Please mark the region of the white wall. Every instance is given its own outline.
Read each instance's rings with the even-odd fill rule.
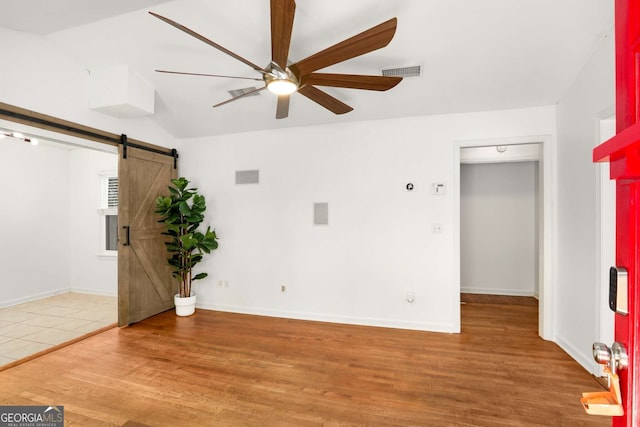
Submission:
[[[555,131],[555,107],[542,107],[518,110],[422,117],[256,132],[183,141],[180,172],[190,178],[208,198],[209,210],[208,219],[220,234],[220,249],[203,264],[211,276],[198,285],[199,306],[225,310],[290,317],[440,331],[457,331],[459,327],[459,283],[454,283],[453,224],[454,201],[450,191],[440,196],[431,195],[431,184],[439,182],[452,186],[454,174],[454,141],[533,135],[553,135]],[[234,171],[259,168],[261,179],[260,185],[234,185]],[[329,226],[312,226],[313,202],[329,202]],[[431,234],[432,223],[442,224],[443,234]],[[410,181],[416,186],[414,192],[407,192],[404,185]],[[415,303],[406,302],[407,291],[415,294]],[[288,286],[284,295],[279,291],[282,284]],[[219,280],[227,281],[228,286],[219,286]]]
[[[117,154],[81,149],[76,149],[70,152],[70,188],[70,218],[72,226],[70,232],[70,277],[69,288],[74,291],[98,294],[117,295],[117,256],[99,256],[101,249],[101,228],[104,224],[101,220],[97,210],[101,207],[101,179],[100,172],[117,172],[118,158]]]
[[[600,116],[604,110],[609,112],[615,101],[614,58],[614,36],[610,33],[591,58],[567,93],[560,100],[557,106],[558,138],[557,151],[557,189],[558,213],[557,236],[557,293],[556,340],[564,349],[584,366],[595,371],[595,366],[591,354],[591,345],[599,336],[598,315],[600,308],[595,305],[600,291],[597,255],[600,251],[597,231],[599,227],[597,215],[599,211],[598,192],[599,184],[597,166],[592,163],[592,150],[599,143],[598,132]]]
[[[511,162],[506,163],[462,164],[460,175],[461,287],[461,292],[488,294],[530,296],[537,296],[538,267],[537,256],[537,202],[538,162]]]
[[[0,49],[5,59],[2,63],[2,78],[0,78],[0,102],[9,104],[118,134],[125,133],[131,138],[169,147],[173,147],[173,138],[147,117],[120,119],[88,109],[89,85],[89,74],[87,70],[64,55],[43,37],[21,32],[0,28]]]
[[[69,150],[66,146],[42,143],[36,147],[10,138],[3,138],[0,143],[5,161],[0,171],[0,191],[4,197],[0,207],[0,290],[0,307],[13,305],[23,302],[64,292],[77,291],[99,294],[117,295],[117,258],[101,258],[97,256],[100,245],[100,226],[97,210],[100,205],[100,182],[99,171],[108,169],[117,170],[117,155],[82,149]]]
[[[3,162],[0,172],[0,193],[2,197],[0,204],[0,306],[13,305],[33,298],[67,291],[69,280],[69,236],[70,228],[69,203],[69,158],[68,151],[43,145],[33,146],[8,137],[0,140]]]

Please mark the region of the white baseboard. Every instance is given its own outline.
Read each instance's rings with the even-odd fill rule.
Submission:
[[[13,306],[32,301],[57,295],[68,293],[71,291],[67,288],[63,289],[52,290],[36,294],[10,300],[0,301],[0,307],[8,307]]]
[[[518,296],[537,297],[534,292],[521,290],[508,290],[504,289],[482,288],[469,288],[461,287],[460,290],[461,293],[478,294],[497,295]]]
[[[79,293],[94,295],[109,296],[117,297],[117,292],[99,292],[94,290],[88,289],[72,289],[66,288],[64,289],[60,289],[48,291],[15,299],[3,301],[0,301],[0,308],[13,306],[37,300],[49,297],[68,293],[72,292]]]
[[[576,361],[585,369],[592,374],[599,375],[599,369],[598,364],[594,361],[592,353],[591,348],[582,349],[577,348],[571,344],[561,336],[556,336],[554,342],[559,346],[571,357]]]
[[[117,297],[117,290],[115,291],[100,291],[93,289],[77,288],[73,288],[68,291],[70,292],[101,296]]]
[[[295,312],[254,307],[237,306],[210,304],[205,302],[196,304],[198,308],[220,311],[236,313],[301,320],[368,326],[424,331],[448,333],[456,333],[455,325],[442,323],[434,323],[403,321],[396,321],[388,319],[382,319],[348,316],[341,316],[318,313]]]

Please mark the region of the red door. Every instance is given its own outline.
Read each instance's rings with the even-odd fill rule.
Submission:
[[[619,372],[622,400],[625,415],[613,417],[613,426],[640,427],[640,336],[640,84],[640,0],[615,0],[616,12],[616,113],[617,135],[594,149],[593,155],[594,161],[610,161],[611,179],[616,179],[616,266],[626,269],[628,274],[627,303],[628,314],[615,313],[615,340],[626,347],[629,357],[628,368]]]

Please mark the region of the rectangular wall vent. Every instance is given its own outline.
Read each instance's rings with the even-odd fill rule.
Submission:
[[[419,77],[421,74],[421,68],[420,64],[415,66],[402,67],[382,69],[382,75],[385,76],[408,77]]]
[[[328,225],[328,203],[324,202],[325,203],[314,203],[314,225]]]
[[[235,184],[259,184],[259,170],[246,170],[244,171],[236,171],[235,180]]]
[[[256,89],[258,89],[255,87],[248,87],[244,88],[238,89],[228,91],[231,96],[235,97],[246,94],[247,93]],[[255,92],[253,93],[246,96],[256,96],[260,94],[260,92]]]

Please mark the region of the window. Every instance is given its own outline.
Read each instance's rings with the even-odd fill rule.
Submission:
[[[117,256],[118,236],[118,219],[117,215],[118,207],[118,178],[114,171],[109,173],[101,173],[101,205],[98,211],[100,216],[101,238],[100,255],[107,256]]]

